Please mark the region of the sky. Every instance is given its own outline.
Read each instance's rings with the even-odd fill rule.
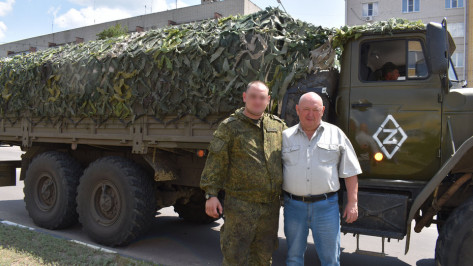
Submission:
[[[200,4],[202,0],[0,0],[0,44],[6,43],[52,33],[95,24],[146,14],[162,11]],[[345,0],[280,0],[282,6],[275,0],[251,0],[262,9],[269,6],[284,8],[293,17],[313,24],[329,27],[339,27],[345,24]]]

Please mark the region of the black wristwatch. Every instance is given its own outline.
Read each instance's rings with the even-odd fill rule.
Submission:
[[[205,196],[206,201],[207,200],[211,198],[211,197],[215,197],[217,196],[213,195],[206,193]]]

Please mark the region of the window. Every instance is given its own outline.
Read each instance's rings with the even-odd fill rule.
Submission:
[[[361,45],[359,75],[361,81],[397,81],[409,79],[419,79],[428,77],[428,69],[425,61],[422,43],[418,40],[402,40],[376,41],[366,42]]]
[[[457,52],[453,54],[451,59],[453,63],[456,68],[463,67],[464,67],[464,53]]]
[[[464,24],[462,23],[452,23],[448,24],[448,30],[450,33],[452,37],[464,37],[465,32],[464,31]]]
[[[422,48],[421,42],[416,40],[409,40],[408,43],[408,66],[407,75],[409,79],[424,78],[428,76],[428,71],[427,67]]]
[[[455,70],[453,66],[452,65],[451,59],[450,62],[448,72],[449,80],[454,81],[458,81],[458,78]]]
[[[402,0],[402,11],[403,13],[418,12],[420,11],[420,0]]]
[[[463,6],[463,0],[445,0],[445,8],[462,8]]]
[[[377,16],[378,14],[378,4],[377,2],[374,2],[370,3],[364,3],[362,6],[362,16],[366,18],[366,17]]]

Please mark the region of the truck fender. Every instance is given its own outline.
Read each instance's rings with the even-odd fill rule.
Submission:
[[[429,182],[425,186],[419,194],[414,201],[410,210],[407,222],[408,226],[413,219],[416,213],[422,205],[433,192],[436,188],[448,174],[468,152],[469,150],[473,148],[473,136],[469,137],[459,148],[445,163],[437,172]]]
[[[431,195],[435,189],[442,181],[448,174],[458,163],[462,159],[467,155],[469,151],[473,149],[473,136],[469,137],[459,148],[445,163],[437,172],[429,182],[425,186],[419,194],[415,199],[410,210],[409,215],[407,221],[407,234],[406,239],[405,254],[407,254],[409,247],[410,239],[411,223],[416,213],[427,199]]]

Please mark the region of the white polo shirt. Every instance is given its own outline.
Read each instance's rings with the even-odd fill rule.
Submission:
[[[310,140],[302,129],[300,123],[283,131],[282,148],[283,172],[283,190],[295,195],[300,196],[317,195],[334,191],[338,191],[340,187],[339,178],[345,178],[357,175],[362,173],[356,154],[349,140],[341,129],[334,125],[322,121]]]

